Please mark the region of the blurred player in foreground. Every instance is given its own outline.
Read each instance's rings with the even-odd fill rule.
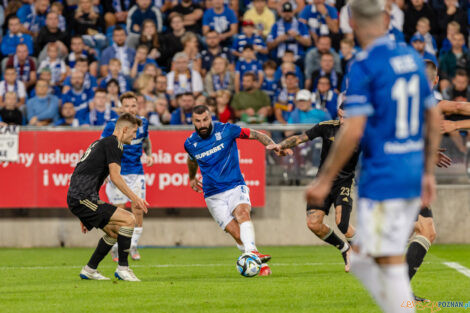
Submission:
[[[440,114],[426,77],[424,64],[420,56],[408,46],[394,42],[386,36],[383,30],[383,2],[378,0],[351,0],[350,5],[350,24],[363,50],[355,58],[351,66],[345,107],[348,118],[343,125],[319,174],[306,191],[307,202],[312,205],[321,205],[329,192],[334,178],[353,153],[361,139],[362,165],[358,187],[358,220],[356,237],[351,258],[351,270],[367,288],[384,312],[414,312],[415,310],[400,307],[403,301],[412,301],[412,294],[404,256],[408,239],[412,231],[414,222],[422,204],[427,207],[435,196],[435,182],[434,169],[439,141],[439,122]]]
[[[307,204],[307,225],[310,230],[322,240],[340,250],[345,263],[345,271],[348,272],[350,267],[349,260],[350,246],[355,234],[355,229],[349,222],[353,201],[351,197],[351,188],[355,174],[355,170],[360,152],[357,148],[352,156],[334,180],[332,188],[323,205],[319,206],[314,206]],[[321,159],[319,168],[320,170],[326,158],[335,139],[337,133],[344,122],[344,109],[342,104],[338,109],[338,120],[327,121],[317,124],[305,133],[287,138],[280,143],[267,146],[267,150],[273,150],[279,152],[283,150],[295,147],[301,144],[319,137],[322,137],[322,144]],[[329,226],[323,223],[324,217],[329,214],[330,208],[333,205],[335,209],[335,218],[338,228],[345,236],[348,242],[344,242]]]
[[[271,138],[260,132],[228,123],[212,122],[211,113],[207,105],[198,105],[193,108],[192,115],[192,120],[196,131],[185,141],[184,146],[188,156],[187,163],[191,188],[198,192],[204,192],[205,201],[210,213],[219,226],[234,238],[240,251],[244,253],[255,253],[263,262],[259,276],[266,276],[272,273],[267,263],[272,256],[259,253],[255,243],[255,233],[253,224],[250,217],[251,205],[249,194],[249,189],[246,185],[240,169],[236,139],[256,139],[264,145],[274,144]],[[195,177],[199,166],[201,170],[203,184]]]
[[[102,280],[110,280],[97,271],[98,265],[109,252],[117,241],[119,245],[119,264],[114,274],[118,279],[130,281],[140,281],[128,266],[128,255],[136,219],[132,213],[99,200],[99,190],[108,175],[119,190],[135,203],[137,209],[147,213],[147,202],[139,197],[129,188],[120,174],[121,170],[121,159],[123,152],[123,144],[129,144],[135,137],[137,130],[141,125],[141,120],[130,114],[125,113],[117,121],[112,135],[101,139],[91,144],[77,165],[72,175],[67,196],[67,201],[70,211],[80,219],[83,233],[85,233],[93,228],[100,228],[106,233],[99,241],[98,246],[85,267],[81,270],[80,275],[81,279]]]

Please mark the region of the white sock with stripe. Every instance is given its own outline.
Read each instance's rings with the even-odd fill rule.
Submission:
[[[255,235],[253,223],[251,221],[247,221],[240,224],[240,237],[243,244],[245,248],[245,252],[250,252],[254,250],[257,250],[255,243]]]
[[[135,227],[134,230],[131,242],[131,249],[136,249],[138,245],[138,242],[141,236],[143,231],[143,227]]]

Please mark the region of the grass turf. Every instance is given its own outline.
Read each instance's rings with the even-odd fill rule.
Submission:
[[[364,312],[371,313],[380,311],[368,294],[352,275],[344,273],[341,256],[335,248],[324,246],[305,247],[264,247],[261,252],[273,254],[271,264],[273,275],[269,277],[244,278],[239,275],[235,268],[235,261],[239,254],[237,248],[177,248],[141,249],[142,261],[129,263],[142,283],[133,283],[118,281],[81,281],[78,276],[80,269],[87,261],[93,250],[81,248],[29,249],[0,249],[0,273],[2,280],[0,287],[0,312],[140,312],[301,312],[319,312],[323,313]],[[470,278],[442,264],[447,261],[456,262],[470,269],[470,247],[463,245],[434,245],[413,281],[415,294],[437,301],[470,301]],[[108,256],[98,268],[105,276],[113,277],[115,265]],[[441,309],[441,312],[464,312],[465,309]],[[430,308],[418,312],[431,312]]]

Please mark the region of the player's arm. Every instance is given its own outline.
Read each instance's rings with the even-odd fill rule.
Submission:
[[[192,159],[188,154],[187,162],[188,170],[189,174],[190,186],[194,191],[201,193],[202,191],[202,184],[196,177],[197,172],[198,168],[198,164],[196,160]]]
[[[426,110],[425,117],[426,121],[425,134],[425,170],[423,178],[422,205],[426,206],[430,205],[435,196],[435,180],[434,171],[437,161],[438,149],[441,137],[439,129],[440,111],[438,107],[431,107]]]
[[[148,203],[144,200],[140,198],[129,188],[120,174],[121,170],[121,166],[116,163],[111,163],[107,166],[109,167],[110,178],[114,185],[125,195],[134,203],[136,204],[136,207],[142,210],[147,214],[147,207]]]
[[[446,115],[455,114],[466,115],[470,115],[470,102],[452,101],[446,100],[443,100],[439,101],[438,106],[442,113]]]
[[[242,128],[242,130],[239,138],[244,139],[253,139],[258,141],[264,145],[264,146],[268,147],[271,145],[275,145],[275,142],[267,135],[261,132],[251,129],[246,128]],[[275,151],[277,155],[284,156],[288,154],[292,154],[292,150],[288,149],[285,150]]]
[[[441,133],[449,133],[458,130],[465,129],[469,129],[470,127],[470,119],[465,119],[467,120],[454,121],[446,120],[442,120],[440,123],[440,127]]]
[[[287,138],[280,143],[278,144],[271,144],[266,147],[267,150],[273,150],[279,153],[282,149],[283,150],[295,147],[299,145],[308,141],[310,141],[309,140],[308,136],[304,133],[300,135],[295,135]]]
[[[147,166],[151,166],[153,165],[152,150],[152,145],[149,137],[146,137],[143,142],[143,150],[147,157]]]

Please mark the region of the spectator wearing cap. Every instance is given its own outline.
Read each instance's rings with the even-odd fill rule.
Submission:
[[[417,24],[416,29],[417,30],[415,34],[419,34],[423,36],[425,41],[425,50],[430,53],[434,55],[438,52],[438,49],[437,44],[435,39],[430,33],[430,23],[428,19],[424,17],[420,19],[419,19]]]
[[[337,34],[339,31],[339,27],[338,12],[336,8],[327,4],[325,4],[325,0],[314,0],[312,4],[307,5],[302,11],[299,16],[299,20],[307,25],[308,25],[310,33],[315,43],[318,41],[319,36],[327,36],[331,34]]]
[[[246,122],[264,122],[272,113],[270,100],[267,94],[258,88],[257,77],[254,73],[248,72],[244,74],[242,81],[243,90],[235,94],[231,102],[231,106],[234,111],[236,117]]]
[[[290,124],[316,124],[331,119],[331,116],[326,110],[322,110],[312,106],[312,95],[309,90],[304,89],[297,92],[295,100],[295,104],[296,108],[292,112],[289,117],[287,122]]]
[[[176,6],[171,9],[170,17],[176,13],[181,14],[183,18],[185,25],[186,30],[197,34],[201,34],[202,30],[202,18],[204,13],[203,9],[200,4],[196,1],[190,0],[181,0]]]
[[[312,90],[316,90],[319,77],[326,76],[329,78],[332,89],[337,90],[341,89],[342,75],[334,70],[334,56],[330,53],[326,53],[321,56],[320,65],[320,69],[313,72],[311,77],[306,79],[306,88]]]
[[[24,83],[27,90],[30,90],[36,83],[37,78],[36,65],[35,61],[30,57],[28,55],[28,48],[24,43],[17,45],[16,49],[16,53],[8,58],[6,66],[9,67],[14,67],[18,75],[18,79]]]
[[[153,5],[153,0],[136,0],[136,4],[129,10],[126,23],[127,27],[127,32],[129,35],[133,34],[138,36],[141,33],[143,20],[144,21],[148,19],[151,20],[155,23],[158,32],[161,32],[163,28],[163,24],[162,15],[159,9]]]
[[[274,106],[274,114],[277,122],[282,124],[286,124],[289,118],[291,113],[295,108],[295,98],[297,93],[300,89],[298,79],[295,72],[288,72],[285,76],[285,87],[279,91],[276,97],[276,102]]]
[[[113,31],[113,45],[105,49],[102,54],[100,61],[100,72],[101,76],[106,76],[108,73],[108,67],[110,59],[116,58],[120,60],[121,64],[122,71],[124,75],[129,75],[132,67],[132,63],[135,57],[135,50],[126,46],[126,32],[121,26],[116,26]]]
[[[257,77],[257,81],[261,83],[263,80],[263,72],[262,65],[256,58],[254,51],[253,46],[249,45],[246,45],[243,50],[242,57],[236,64],[235,79],[235,92],[239,92],[240,88],[241,80],[245,73],[250,72],[254,73]]]
[[[286,50],[292,50],[294,53],[297,61],[302,59],[305,53],[303,49],[311,45],[311,41],[307,26],[296,18],[295,18],[292,5],[290,2],[286,2],[282,5],[280,14],[282,18],[275,23],[272,28],[267,40],[268,49],[273,52],[273,57],[279,61]]]
[[[250,9],[246,11],[243,17],[244,20],[250,20],[254,22],[257,34],[265,38],[269,35],[270,31],[276,20],[273,12],[269,9],[267,5],[266,0],[253,0],[253,5]]]
[[[228,60],[232,71],[233,69],[233,55],[228,47],[222,47],[220,44],[220,37],[215,30],[209,30],[205,36],[207,48],[201,51],[202,65],[202,75],[204,76],[211,69],[213,60],[217,57],[222,57]]]
[[[234,11],[224,4],[224,0],[213,0],[213,7],[205,11],[203,17],[203,35],[207,35],[210,30],[215,30],[219,35],[219,40],[223,46],[229,46],[231,43],[231,37],[238,33],[238,20],[236,15]]]
[[[315,92],[312,95],[312,100],[313,104],[317,109],[324,110],[328,111],[332,118],[335,119],[337,115],[338,93],[332,89],[330,78],[326,76],[319,77]]]
[[[412,37],[416,30],[416,24],[420,18],[425,17],[430,21],[431,25],[431,34],[437,34],[437,28],[436,17],[432,8],[423,0],[412,0],[410,5],[404,10],[405,15],[403,28],[403,32],[405,36],[406,40],[408,40]]]
[[[1,47],[1,51],[2,55],[7,56],[15,54],[17,45],[21,43],[25,44],[27,46],[29,55],[32,55],[34,51],[33,48],[33,40],[31,36],[27,34],[21,32],[21,26],[19,18],[13,15],[8,21],[8,33],[2,38]]]
[[[426,45],[424,36],[418,33],[418,34],[413,35],[410,42],[413,47],[419,54],[423,59],[424,60],[429,60],[431,61],[438,66],[438,62],[436,56],[430,53],[425,50]]]
[[[331,38],[327,36],[321,36],[318,40],[316,47],[309,50],[306,55],[305,60],[305,69],[304,67],[305,74],[305,78],[310,78],[313,72],[320,69],[320,64],[322,54],[328,53],[332,54],[334,59],[334,68],[337,73],[341,73],[341,64],[340,57],[336,51],[332,48],[331,43]]]
[[[26,104],[27,116],[28,121],[29,125],[36,126],[45,126],[51,124],[59,119],[59,100],[56,96],[48,94],[49,85],[47,81],[43,80],[38,80],[35,87],[36,92],[36,96],[28,100]]]
[[[268,50],[265,42],[262,36],[256,34],[256,31],[254,22],[250,20],[244,20],[242,24],[242,33],[237,35],[233,42],[232,48],[232,52],[236,57],[240,57],[242,55],[244,47],[247,45],[251,45],[256,53],[257,58],[263,60],[266,56],[268,54]]]

